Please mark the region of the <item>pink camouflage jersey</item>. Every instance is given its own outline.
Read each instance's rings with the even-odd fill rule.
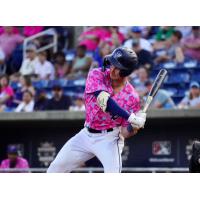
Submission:
[[[28,169],[29,168],[29,164],[28,164],[27,160],[21,157],[18,157],[17,159],[17,163],[15,168],[24,169]],[[8,159],[4,159],[6,160],[3,160],[0,166],[0,169],[7,169],[11,167],[9,167],[10,165],[10,160]]]
[[[108,68],[104,73],[99,67],[98,69],[94,69],[89,72],[86,82],[85,94],[84,95],[85,98],[86,116],[85,126],[98,130],[107,130],[107,129],[116,127],[121,126],[126,127],[128,124],[128,122],[119,116],[117,119],[112,119],[112,117],[109,113],[103,112],[99,106],[98,106],[96,98],[93,93],[96,91],[100,91],[101,90],[105,91],[109,93],[111,98],[117,102],[119,106],[120,106],[124,109],[130,113],[134,112],[135,113],[139,111],[140,109],[140,101],[139,96],[133,87],[129,82],[127,82],[124,88],[119,92],[115,94],[114,95],[113,89],[111,85],[110,72]]]

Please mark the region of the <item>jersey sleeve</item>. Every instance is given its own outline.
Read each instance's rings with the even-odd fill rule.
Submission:
[[[99,69],[94,69],[90,71],[87,78],[86,83],[85,93],[88,94],[93,93],[97,91],[107,91],[108,93],[108,88],[105,83],[105,77],[104,72],[103,72]]]

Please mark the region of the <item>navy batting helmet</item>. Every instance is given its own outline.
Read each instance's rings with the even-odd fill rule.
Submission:
[[[138,59],[136,53],[131,49],[121,47],[117,48],[112,52],[112,54],[106,56],[104,59],[103,66],[105,71],[105,68],[110,66],[112,65],[120,69],[120,76],[124,77],[130,75],[134,70],[138,68]]]

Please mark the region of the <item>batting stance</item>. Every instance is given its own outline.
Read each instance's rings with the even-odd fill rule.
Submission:
[[[55,159],[51,164],[47,171],[48,172],[69,172],[81,166],[85,162],[95,156],[100,160],[104,168],[104,172],[112,172],[114,173],[121,172],[122,165],[121,156],[124,144],[124,138],[127,138],[136,134],[138,130],[144,126],[146,119],[146,114],[140,111],[139,97],[138,95],[132,86],[128,81],[128,77],[137,67],[137,57],[134,51],[130,49],[122,48],[121,47],[114,50],[111,55],[106,56],[104,59],[103,69],[94,69],[89,72],[86,83],[85,94],[86,119],[84,128],[67,142],[62,148]]]

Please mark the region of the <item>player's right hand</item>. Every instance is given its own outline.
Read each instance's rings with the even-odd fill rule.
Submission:
[[[146,117],[142,117],[138,116],[133,113],[129,116],[128,121],[133,127],[138,128],[143,128],[144,126],[146,121]]]

